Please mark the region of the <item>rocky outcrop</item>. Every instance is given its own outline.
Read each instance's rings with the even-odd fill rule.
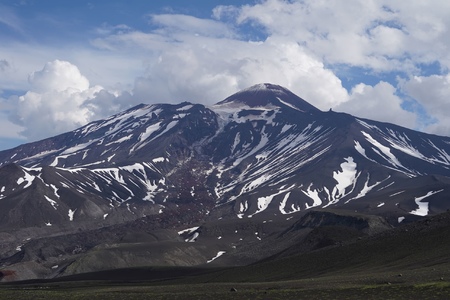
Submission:
[[[370,235],[382,232],[392,228],[384,218],[380,216],[365,215],[342,210],[313,210],[309,212],[289,228],[286,232],[290,232],[306,228],[313,228],[329,226],[336,226],[352,228],[362,232],[362,233]]]

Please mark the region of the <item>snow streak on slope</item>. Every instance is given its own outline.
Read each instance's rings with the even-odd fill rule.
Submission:
[[[212,262],[227,252],[225,251],[219,251],[216,256],[211,259],[207,261],[207,263],[211,263]]]
[[[205,115],[204,119],[214,114],[204,107],[197,105],[163,105],[142,105],[111,117],[105,120],[96,121],[76,130],[57,137],[54,145],[50,144],[54,149],[49,149],[27,157],[11,156],[28,166],[37,166],[45,160],[45,165],[68,168],[75,167],[104,166],[115,162],[135,154],[151,143],[156,139],[163,137],[172,129],[178,126],[181,121],[191,115],[191,110],[196,113]],[[203,122],[208,122],[210,119],[197,122],[195,126],[201,126]]]
[[[288,204],[291,194],[291,192],[289,192],[285,194],[282,200],[279,204],[279,211],[283,214],[291,214],[297,212],[298,212],[301,210],[301,206],[297,203],[294,202],[289,205],[291,206],[288,206]]]
[[[161,186],[165,185],[165,178],[157,180],[153,180],[149,179],[146,172],[146,168],[149,169],[157,169],[147,163],[139,164],[141,163],[136,163],[136,164],[129,166],[118,168],[121,170],[125,170],[131,173],[136,172],[138,176],[135,177],[146,187],[147,195],[141,200],[150,201],[155,204],[153,200],[157,191]]]
[[[411,157],[433,165],[442,165],[448,169],[450,165],[450,156],[445,150],[435,145],[428,135],[426,138],[422,133],[412,132],[408,133],[405,131],[400,131],[389,128],[382,129],[376,126],[367,123],[359,119],[355,119],[362,125],[373,132],[377,136],[382,138],[378,140],[374,139],[371,134],[361,131],[367,140],[374,146],[373,150],[382,158],[389,163],[391,167],[412,176],[416,176],[421,173],[415,170],[413,164],[408,166],[401,162],[399,158],[394,154],[395,150],[402,154],[401,157],[404,157],[403,153]],[[364,156],[368,159],[364,149],[359,142],[355,141],[355,148]]]
[[[333,130],[312,124],[302,129],[294,124],[288,126],[279,124],[272,120],[259,127],[259,141],[253,148],[248,148],[244,151],[233,151],[233,158],[226,158],[233,161],[231,166],[225,167],[226,161],[222,162],[218,169],[219,173],[219,179],[216,189],[216,194],[220,198],[228,192],[240,185],[242,186],[236,196],[229,197],[227,201],[232,201],[261,187],[273,184],[273,181],[276,177],[278,183],[285,181],[294,176],[301,167],[317,159],[328,151],[329,147],[324,145],[327,138]],[[232,170],[250,157],[255,157],[257,160],[251,160],[240,173],[238,177],[228,182],[220,180],[224,174]],[[259,200],[260,204],[257,212],[266,207],[264,203],[269,202],[269,198]],[[277,195],[282,192],[278,190],[271,195]],[[236,137],[235,141],[241,139]],[[237,148],[234,144],[232,148]]]
[[[49,197],[44,195],[45,199],[50,203],[55,210],[57,210],[58,203],[54,200],[50,198]]]
[[[317,189],[313,190],[312,187],[312,183],[311,183],[306,191],[304,190],[301,191],[307,196],[313,200],[313,204],[311,205],[310,206],[307,202],[306,205],[306,209],[307,209],[319,206],[322,204],[322,200],[320,196],[319,195],[319,190]]]
[[[276,193],[271,195],[260,197],[257,200],[257,211],[247,216],[250,217],[251,217],[267,209],[267,208],[272,201],[275,196],[285,193],[291,190],[296,186],[294,185],[285,189],[283,187]]]
[[[376,140],[369,134],[365,132],[362,132],[363,134],[370,143],[374,146],[373,150],[379,155],[387,161],[394,167],[401,169],[405,169],[408,171],[410,171],[403,167],[399,160],[391,153],[390,148],[383,145]]]
[[[302,190],[303,193],[313,200],[313,204],[311,206],[307,204],[307,208],[315,207],[320,205],[324,202],[326,203],[324,207],[338,203],[340,199],[341,199],[352,193],[355,187],[359,174],[357,171],[357,165],[352,157],[346,157],[344,162],[340,166],[342,171],[338,170],[333,172],[333,179],[338,183],[332,188],[324,186],[323,188],[312,189],[313,184],[312,183],[309,185],[307,190]],[[321,196],[321,191],[323,191],[325,196],[323,199]],[[331,189],[331,193],[329,192]]]
[[[371,174],[367,174],[367,179],[362,189],[358,194],[357,196],[350,199],[345,202],[346,203],[347,203],[352,200],[358,199],[364,197],[368,193],[374,188],[385,181],[391,177],[389,176],[384,180],[380,182],[377,182],[372,185],[369,185],[370,175]]]

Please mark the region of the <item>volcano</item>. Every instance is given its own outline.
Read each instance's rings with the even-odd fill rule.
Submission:
[[[243,264],[249,252],[242,251],[249,245],[285,231],[306,216],[318,218],[308,213],[319,210],[330,211],[339,216],[344,215],[345,225],[367,233],[383,230],[443,212],[450,208],[450,138],[423,133],[387,123],[378,122],[332,111],[321,111],[282,86],[264,83],[243,90],[210,107],[194,103],[139,105],[105,119],[96,121],[70,132],[0,152],[0,205],[1,263],[23,278],[49,277],[112,268],[108,260],[100,259],[100,254],[111,259],[130,253],[120,266],[163,265],[169,261],[175,265],[198,265],[209,263]],[[266,246],[253,260],[262,259],[289,247],[286,240],[276,250]],[[159,254],[149,258],[142,258],[144,249],[156,249]],[[341,217],[321,215],[338,223]],[[358,217],[367,227],[357,227]]]

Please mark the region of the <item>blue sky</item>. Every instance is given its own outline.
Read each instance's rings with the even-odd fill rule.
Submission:
[[[257,83],[270,82],[284,86],[320,109],[342,111],[358,116],[391,123],[439,135],[450,136],[450,119],[446,116],[450,109],[450,1],[336,0],[291,0],[225,1],[216,0],[140,1],[122,1],[0,0],[0,132],[0,150],[63,133],[141,103],[173,103],[188,101],[210,105],[239,90]]]

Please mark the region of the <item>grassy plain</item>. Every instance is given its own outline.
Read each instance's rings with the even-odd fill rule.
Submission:
[[[113,300],[142,299],[177,299],[181,300],[200,299],[278,299],[282,300],[297,299],[450,299],[450,282],[441,280],[433,281],[431,277],[429,282],[415,283],[415,274],[398,275],[382,274],[371,274],[364,277],[358,276],[328,276],[288,281],[244,283],[204,283],[188,284],[172,282],[144,282],[94,281],[41,283],[1,286],[0,291],[0,299],[22,299],[26,300],[43,299],[109,299]]]

